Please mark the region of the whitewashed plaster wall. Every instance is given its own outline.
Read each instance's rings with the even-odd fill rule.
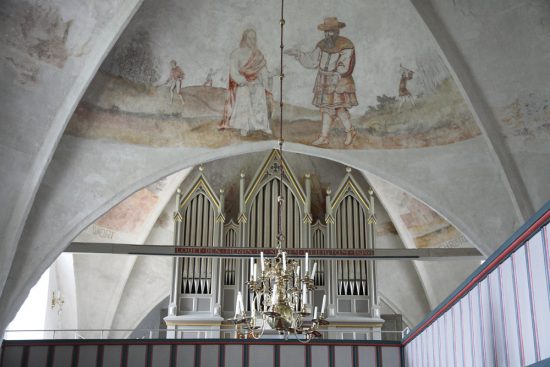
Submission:
[[[78,328],[83,329],[92,329],[97,328],[112,329],[115,317],[121,317],[118,310],[121,302],[125,302],[127,284],[135,281],[135,276],[151,277],[150,282],[155,282],[154,278],[160,269],[152,268],[147,272],[145,267],[136,272],[136,264],[149,263],[154,260],[144,260],[134,256],[85,255],[75,254],[75,272],[77,281],[79,313],[78,318]],[[148,238],[155,224],[168,207],[173,208],[173,195],[176,189],[187,175],[190,170],[183,170],[160,180],[159,185],[154,185],[146,191],[155,196],[149,199],[154,206],[150,207],[142,201],[133,201],[126,204],[123,210],[118,210],[119,215],[130,216],[132,211],[146,211],[138,221],[137,228],[128,233],[122,233],[116,232],[114,240],[106,240],[87,231],[82,232],[75,240],[87,242],[101,242],[141,244],[149,243]],[[137,293],[142,300],[155,299],[154,294],[160,290],[169,289],[169,281],[151,288],[144,287],[140,290],[148,289],[145,293]],[[121,219],[124,224],[128,219],[124,218],[115,218],[111,220],[115,226]],[[150,306],[146,301],[136,303],[136,308]],[[127,318],[135,317],[135,312],[129,312]]]
[[[94,314],[83,311],[79,316],[79,328],[96,328],[100,326],[109,329],[131,329],[136,327],[150,310],[169,294],[172,274],[172,257],[155,257],[123,256],[119,257],[106,255],[101,255],[101,264],[95,263],[95,268],[90,272],[88,268],[90,263],[94,263],[94,258],[86,255],[74,255],[83,258],[82,267],[77,269],[86,280],[86,286],[79,289],[79,304],[86,308],[100,308],[105,320],[101,324]],[[164,200],[158,205],[163,211],[155,215],[156,221],[155,225],[148,228],[148,235],[140,242],[151,245],[171,245],[173,238],[173,226],[167,228],[159,223],[162,217],[167,218],[171,225],[175,199],[175,195],[166,195],[170,200]],[[113,258],[120,258],[119,261],[126,261],[125,271],[112,275],[118,279],[109,280],[110,284],[98,278],[106,264],[113,264]],[[108,288],[114,284],[118,284],[120,290],[116,292],[108,292]],[[131,332],[122,332],[109,336],[118,338],[127,336]],[[102,304],[108,301],[111,306],[107,308]],[[175,192],[175,187],[171,187],[171,191]],[[173,175],[181,178],[182,174]],[[93,288],[92,292],[86,291]],[[185,169],[184,174],[189,173]]]
[[[550,57],[550,2],[543,0],[519,2],[511,0],[469,1],[435,0],[411,0],[440,46],[454,76],[476,116],[486,139],[493,159],[502,169],[502,177],[515,201],[516,209],[525,219],[544,204],[550,198],[550,185],[545,184],[550,177],[550,172],[547,168],[550,152],[548,131],[544,132],[537,128],[540,122],[547,124],[549,118],[550,94],[548,87],[548,61]],[[515,123],[521,125],[521,130],[511,133],[505,122],[507,118],[516,119]],[[520,105],[514,111],[517,116],[507,116],[506,108],[515,102]]]
[[[2,62],[0,66],[0,119],[0,137],[2,184],[0,188],[0,201],[3,209],[0,215],[0,294],[2,298],[9,297],[10,291],[6,291],[6,282],[12,281],[9,273],[17,252],[23,249],[20,237],[40,184],[68,120],[94,74],[119,34],[140,4],[140,0],[98,1],[85,3],[55,0],[26,2],[4,1],[1,5],[1,26]],[[0,329],[5,330],[7,319],[1,316]]]
[[[429,308],[433,309],[440,303],[465,279],[480,265],[480,259],[465,259],[457,261],[412,261],[411,264],[417,272],[429,304]],[[400,200],[404,193],[392,184],[377,177],[370,175],[368,179],[381,201],[397,231],[402,242],[405,248],[417,248],[413,239],[400,213]],[[460,245],[472,246],[468,242]]]
[[[393,260],[382,260],[376,262],[376,273],[378,285],[378,296],[383,300],[382,303],[390,304],[392,313],[401,314],[405,323],[410,326],[417,325],[431,308],[429,299],[422,283],[421,277],[414,265],[413,261]],[[377,204],[377,225],[376,244],[377,248],[386,249],[402,249],[406,247],[399,235],[384,230],[388,225],[393,226],[391,219],[386,211]],[[382,307],[381,312],[389,312]]]
[[[480,123],[486,124],[483,137],[443,147],[395,151],[332,151],[289,144],[288,150],[327,157],[374,174],[401,187],[429,205],[452,223],[487,255],[522,223],[525,218],[549,198],[548,144],[535,137],[532,145],[507,144],[498,122],[497,112],[503,102],[513,100],[519,91],[532,91],[543,96],[546,90],[548,57],[547,27],[548,7],[544,1],[533,1],[514,6],[509,2],[491,1],[486,11],[485,2],[470,2],[468,12],[481,14],[475,17],[457,12],[450,0],[412,1],[446,55],[452,73],[458,77]],[[66,137],[57,145],[65,124],[106,52],[140,2],[128,0],[110,8],[108,13],[100,13],[105,23],[77,33],[83,38],[89,38],[90,53],[72,67],[58,71],[49,67],[37,87],[29,88],[17,85],[12,67],[5,61],[1,63],[2,158],[0,165],[2,175],[0,224],[2,228],[0,285],[2,290],[0,302],[0,329],[4,329],[23,301],[31,286],[68,243],[84,228],[110,207],[139,188],[179,169],[224,156],[273,148],[274,142],[257,143],[211,151],[204,149],[156,149]],[[20,56],[18,50],[9,45],[2,50]],[[499,34],[506,34],[510,24],[509,36],[514,42],[510,44]],[[87,18],[90,14],[79,11],[73,19]],[[495,24],[490,33],[479,27],[485,24]],[[506,96],[493,95],[495,90],[505,91]],[[505,66],[493,68],[496,62],[506,61]],[[9,8],[12,4],[4,2],[1,6]],[[51,93],[52,84],[59,93]]]

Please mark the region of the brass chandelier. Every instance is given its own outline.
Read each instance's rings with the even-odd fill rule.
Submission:
[[[318,330],[320,325],[327,325],[325,310],[326,306],[326,295],[324,296],[321,309],[319,314],[317,307],[313,307],[313,314],[311,322],[305,322],[306,318],[312,314],[312,306],[309,302],[309,293],[315,289],[314,280],[317,266],[315,262],[310,273],[308,255],[306,251],[305,266],[302,274],[300,261],[295,259],[288,259],[285,252],[278,246],[276,256],[271,259],[265,259],[261,251],[260,263],[261,271],[258,277],[258,265],[253,258],[250,262],[251,280],[247,282],[250,294],[250,312],[244,311],[242,292],[238,292],[235,317],[231,319],[240,330],[242,334],[256,338],[262,337],[266,324],[273,329],[286,336],[293,333],[301,342],[310,342],[313,338],[323,336]]]
[[[282,214],[284,203],[282,189],[284,173],[283,158],[283,59],[284,46],[283,39],[285,22],[284,17],[284,0],[281,0],[280,39],[280,119],[279,158],[280,176],[278,180],[278,227],[276,247],[278,252],[274,258],[266,259],[262,251],[260,255],[260,273],[258,274],[258,265],[252,257],[250,261],[250,279],[247,283],[249,291],[250,312],[245,310],[242,293],[238,291],[235,316],[231,319],[240,335],[257,339],[262,337],[267,325],[287,337],[291,334],[295,335],[298,340],[305,343],[322,336],[318,326],[330,324],[326,319],[326,295],[323,296],[322,306],[319,314],[317,307],[312,307],[310,293],[317,288],[314,281],[317,266],[315,262],[310,272],[308,253],[306,252],[303,267],[298,259],[287,259],[287,254],[282,248],[285,240],[282,227]],[[311,321],[305,321],[311,315]]]

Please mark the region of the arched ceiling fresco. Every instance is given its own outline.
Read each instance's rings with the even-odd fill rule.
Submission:
[[[8,0],[0,3],[0,96],[0,178],[0,331],[11,321],[33,283],[77,233],[131,193],[177,170],[220,157],[272,149],[277,137],[252,128],[242,137],[240,129],[217,130],[226,105],[229,69],[245,29],[255,28],[258,47],[265,59],[267,75],[277,73],[278,37],[278,4],[249,0],[212,1],[92,0],[85,3],[71,0]],[[397,184],[441,213],[488,255],[549,198],[550,115],[548,65],[550,50],[550,3],[546,0],[524,2],[493,0],[327,1],[287,1],[286,47],[294,55],[313,50],[324,34],[316,28],[330,15],[347,24],[339,33],[354,45],[355,65],[352,73],[358,105],[348,108],[355,133],[344,126],[342,113],[328,131],[329,142],[318,149],[311,146],[321,133],[320,109],[312,104],[318,70],[305,68],[291,53],[285,56],[286,137],[293,151],[335,159]],[[173,100],[170,104],[170,60],[177,62],[171,79],[183,77],[181,99],[175,83]],[[269,123],[272,131],[278,129],[276,108]],[[350,43],[340,42],[342,49],[351,50]],[[277,88],[272,88],[274,101],[278,101]],[[429,305],[439,297],[434,292]],[[259,98],[263,88],[255,88]]]
[[[103,64],[79,106],[67,130],[69,135],[91,138],[107,138],[126,143],[159,146],[200,146],[213,148],[246,142],[276,138],[279,122],[279,25],[279,4],[264,0],[240,3],[208,1],[179,2],[174,0],[152,1],[146,0]],[[284,60],[285,133],[288,140],[330,148],[389,149],[423,147],[448,144],[478,136],[480,132],[445,64],[431,35],[408,1],[398,0],[371,2],[348,0],[343,2],[317,1],[287,2],[285,36],[287,54]],[[333,30],[324,22],[327,17],[336,17],[341,39],[333,49],[324,46],[325,33],[318,28]],[[252,43],[240,45],[246,30],[254,30],[256,54],[251,54]],[[320,135],[327,135],[326,141],[314,143]],[[323,115],[327,116],[326,129],[322,131]],[[225,118],[227,129],[219,129]],[[348,137],[346,131],[353,131],[353,137]]]

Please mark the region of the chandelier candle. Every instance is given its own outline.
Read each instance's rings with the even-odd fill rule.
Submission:
[[[261,272],[263,273],[265,269],[264,260],[264,254],[263,252],[264,251],[260,252],[261,262],[260,260],[261,268]]]

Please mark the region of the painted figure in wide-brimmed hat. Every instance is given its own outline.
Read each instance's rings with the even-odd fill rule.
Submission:
[[[357,105],[354,81],[352,75],[355,64],[355,49],[353,43],[348,39],[339,35],[340,28],[345,27],[345,23],[341,22],[335,17],[327,17],[322,24],[318,24],[318,29],[325,32],[325,37],[318,43],[312,52],[304,52],[294,49],[288,50],[286,53],[295,57],[304,67],[312,69],[319,69],[313,91],[314,93],[313,104],[320,108],[322,116],[322,129],[321,136],[311,144],[315,145],[325,145],[329,143],[329,131],[332,120],[338,118],[344,126],[346,132],[345,145],[351,145],[357,132],[351,123],[349,108]]]

